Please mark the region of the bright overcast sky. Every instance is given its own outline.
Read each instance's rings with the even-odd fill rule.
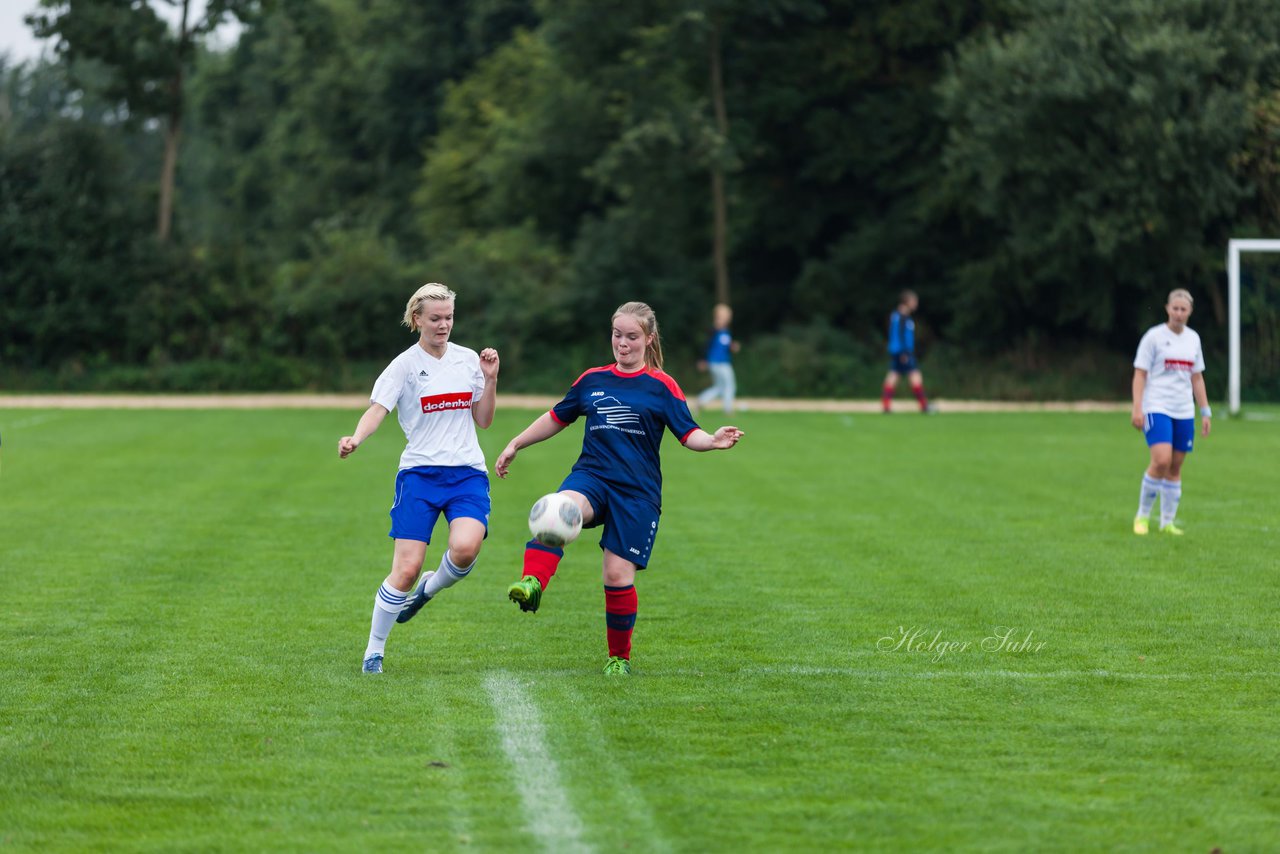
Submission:
[[[0,0],[0,53],[7,54],[11,63],[37,59],[43,49],[48,49],[49,42],[36,39],[23,20],[24,16],[35,12],[39,5],[38,0]],[[237,31],[235,24],[222,26],[215,34],[217,46],[233,43]],[[176,26],[178,16],[172,8],[162,3],[156,5],[161,14],[171,18]],[[190,13],[193,17],[203,12],[206,0],[193,0]]]
[[[39,4],[35,0],[0,0],[0,53],[6,53],[12,63],[38,58],[41,48],[41,42],[34,37],[30,29],[23,21],[23,16],[33,13]]]

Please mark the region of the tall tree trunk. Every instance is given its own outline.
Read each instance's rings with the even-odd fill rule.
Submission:
[[[711,165],[711,187],[714,216],[713,258],[716,284],[716,298],[719,303],[730,304],[730,284],[727,259],[727,208],[725,194],[725,181],[719,150],[713,154]],[[720,28],[717,22],[712,25],[710,36],[710,79],[711,93],[717,131],[721,141],[721,148],[726,143],[728,134],[727,110],[725,106],[720,53]]]
[[[183,112],[183,65],[186,59],[189,37],[187,26],[190,0],[183,0],[181,20],[179,28],[174,73],[170,83],[170,109],[166,124],[164,151],[160,181],[157,221],[157,239],[162,243],[167,242],[171,231],[174,186]]]
[[[169,117],[165,133],[165,141],[160,184],[157,226],[157,238],[162,243],[167,242],[171,231],[173,192],[174,188],[178,147],[181,128],[181,114],[175,110]]]

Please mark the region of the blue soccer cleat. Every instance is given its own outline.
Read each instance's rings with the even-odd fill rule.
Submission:
[[[363,673],[374,673],[379,674],[383,672],[383,654],[374,653],[364,659],[362,669]]]
[[[428,571],[422,574],[421,580],[415,588],[412,596],[405,604],[396,618],[396,623],[405,623],[412,619],[425,604],[430,601],[432,597],[425,595],[424,590],[428,579],[433,575],[435,571]]]

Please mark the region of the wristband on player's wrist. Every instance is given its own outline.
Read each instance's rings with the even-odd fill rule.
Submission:
[[[1202,417],[1207,418],[1211,418],[1212,414],[1211,407],[1207,405],[1200,407],[1200,413]]]

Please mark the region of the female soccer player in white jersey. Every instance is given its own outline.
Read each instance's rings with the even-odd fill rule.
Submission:
[[[1143,477],[1138,510],[1133,527],[1135,534],[1146,535],[1149,530],[1149,517],[1156,498],[1160,498],[1160,532],[1179,536],[1184,532],[1175,522],[1181,491],[1181,471],[1186,455],[1192,451],[1195,428],[1195,406],[1199,407],[1203,436],[1209,436],[1211,413],[1203,377],[1205,367],[1199,335],[1186,325],[1194,304],[1190,292],[1176,288],[1168,296],[1166,307],[1168,321],[1148,329],[1141,340],[1134,362],[1132,425],[1144,432],[1150,453],[1150,463]]]
[[[353,435],[339,439],[339,458],[350,456],[379,426],[389,411],[395,410],[408,443],[400,459],[390,517],[394,550],[391,571],[376,593],[369,639],[363,661],[363,672],[381,673],[387,638],[394,622],[406,622],[437,593],[464,578],[473,567],[487,530],[490,502],[486,462],[477,440],[476,427],[489,428],[495,415],[499,355],[492,347],[478,353],[449,341],[454,322],[455,293],[444,285],[432,283],[420,287],[406,305],[403,323],[420,336],[418,341],[392,361],[375,382],[369,407],[361,417]],[[449,525],[448,545],[436,570],[419,576],[434,525],[442,511]]]
[[[585,371],[574,383],[562,401],[511,440],[495,462],[495,472],[504,479],[519,450],[554,436],[582,415],[586,418],[581,455],[558,490],[580,506],[585,527],[602,526],[603,575],[608,656],[604,673],[623,677],[630,672],[631,639],[637,611],[636,571],[647,566],[658,528],[661,504],[660,443],[665,430],[670,430],[687,449],[702,451],[732,448],[744,434],[737,427],[722,426],[713,435],[702,430],[692,419],[685,396],[673,378],[662,372],[662,352],[655,312],[644,303],[630,302],[619,307],[612,317],[612,345],[615,363]],[[525,546],[523,578],[509,587],[509,596],[523,611],[535,612],[564,551],[532,540]]]

